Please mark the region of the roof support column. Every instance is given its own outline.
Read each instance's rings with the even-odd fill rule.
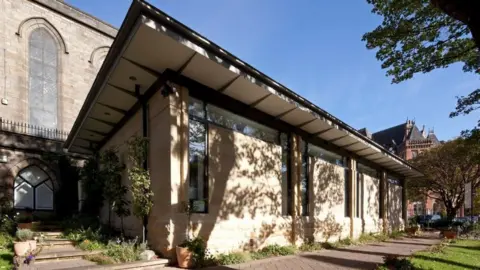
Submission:
[[[142,115],[142,137],[144,138],[148,138],[148,111],[147,104],[148,100],[145,99],[144,95],[140,95],[140,86],[139,84],[135,84],[135,94],[137,97],[141,105]],[[147,238],[148,216],[144,216],[143,219],[143,233],[142,237],[143,243],[145,243],[147,239]],[[144,170],[148,171],[148,163],[149,149],[147,149],[146,152],[146,156],[144,160],[143,167]]]
[[[352,157],[347,158],[348,174],[347,189],[347,194],[345,194],[345,201],[348,205],[347,210],[348,208],[348,213],[347,213],[350,218],[350,227],[349,236],[352,240],[354,238],[354,234],[355,214],[356,204],[356,180],[356,160]]]
[[[407,228],[408,226],[407,205],[408,207],[407,194],[407,187],[406,182],[407,184],[407,180],[406,178],[402,180],[402,217],[404,221],[404,228]]]
[[[387,214],[388,210],[388,197],[387,195],[388,191],[388,187],[387,183],[388,183],[387,179],[387,175],[386,171],[381,171],[380,176],[380,217],[382,221],[382,227],[383,233],[388,233],[388,218]]]
[[[290,151],[291,159],[291,170],[292,192],[292,225],[291,242],[292,244],[296,244],[300,233],[302,224],[301,219],[301,207],[300,180],[302,161],[301,163],[302,154],[300,148],[300,143],[301,137],[293,133],[292,132],[291,136],[291,147]]]

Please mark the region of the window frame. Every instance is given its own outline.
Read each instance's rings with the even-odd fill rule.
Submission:
[[[278,140],[282,149],[282,167],[285,166],[286,168],[286,182],[287,180],[286,187],[287,191],[286,198],[283,198],[283,193],[282,196],[282,203],[284,199],[286,199],[286,209],[284,210],[282,205],[282,216],[293,216],[293,187],[291,169],[291,147],[292,143],[291,142],[292,138],[291,133],[279,132],[278,136],[279,136]],[[286,145],[283,144],[282,135],[285,135]],[[286,162],[284,165],[284,155],[286,155]],[[284,180],[283,171],[282,173],[282,181]],[[283,188],[283,182],[282,185]]]
[[[53,211],[55,208],[55,192],[52,177],[44,170],[43,169],[36,165],[31,165],[20,170],[15,178],[19,177],[22,181],[21,183],[17,184],[15,180],[14,181],[13,187],[14,199],[13,201],[14,205],[14,209],[26,209],[31,207],[17,207],[16,208],[15,203],[16,197],[15,199],[16,188],[21,185],[21,184],[26,183],[32,188],[33,197],[32,206],[31,210],[42,211]],[[37,200],[36,202],[37,196],[37,188],[41,186],[42,184],[46,184],[45,185],[52,193],[52,207],[50,208],[37,208]],[[34,185],[26,179],[20,175],[23,174],[21,173],[33,167],[35,167],[42,171],[47,177],[46,179]],[[45,183],[49,181],[51,182],[52,188]]]
[[[209,211],[209,190],[208,167],[208,153],[208,145],[209,147],[208,141],[209,125],[206,119],[206,102],[197,99],[191,98],[202,104],[203,118],[192,114],[187,109],[188,119],[188,158],[189,162],[188,179],[188,186],[189,190],[188,194],[190,195],[190,186],[191,182],[190,167],[190,126],[191,120],[195,121],[203,125],[204,129],[204,139],[205,137],[203,156],[204,154],[203,167],[203,190],[204,198],[203,200],[205,204],[204,211],[200,211],[195,209],[194,204],[195,201],[202,201],[189,198],[189,207],[192,213],[200,213],[207,214]],[[188,108],[191,104],[189,100]]]
[[[302,176],[302,172],[300,175],[300,184],[302,184],[302,181],[305,181],[305,195],[303,196],[302,192],[302,188],[300,185],[301,199],[301,205],[302,207],[301,216],[309,216],[310,214],[310,179],[309,175],[310,159],[308,148],[309,143],[305,140],[301,140],[300,145],[301,148],[302,148],[302,142],[303,144],[303,149],[302,149],[300,149],[302,162],[301,163],[301,173],[302,171],[303,173],[303,178]]]

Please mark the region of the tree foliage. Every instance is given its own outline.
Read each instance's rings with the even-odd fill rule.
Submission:
[[[365,34],[362,39],[366,43],[367,49],[377,49],[376,58],[382,62],[382,68],[387,70],[386,75],[392,77],[392,83],[398,83],[410,79],[417,73],[426,73],[439,68],[445,68],[454,63],[462,63],[464,72],[479,72],[480,63],[477,46],[471,35],[469,27],[463,22],[453,18],[443,11],[431,4],[430,0],[366,0],[369,4],[373,5],[372,13],[382,16],[384,21],[377,28]],[[456,112],[452,113],[451,118],[460,114],[466,114],[479,107],[480,89],[467,96],[459,97]]]
[[[125,207],[128,207],[128,202],[125,197],[127,191],[126,187],[122,185],[122,176],[123,166],[118,158],[117,153],[114,149],[106,149],[101,155],[100,162],[101,160],[101,170],[100,174],[103,181],[103,196],[108,203],[109,219],[109,225],[111,225],[111,213],[112,211],[120,213],[122,216],[118,216],[123,219],[124,215],[127,215]]]
[[[410,188],[416,189],[419,194],[441,200],[444,204],[447,211],[447,217],[451,219],[454,217],[458,209],[464,204],[465,194],[465,184],[471,182],[474,189],[480,188],[480,168],[479,164],[480,152],[480,144],[472,144],[465,139],[459,138],[433,148],[428,151],[423,152],[413,160],[414,165],[424,173],[425,177],[410,182]]]
[[[147,158],[149,143],[148,139],[141,137],[134,137],[128,142],[129,152],[129,158],[131,165],[128,171],[128,176],[131,182],[131,186],[133,209],[133,214],[138,218],[142,220],[144,224],[144,231],[146,226],[146,220],[153,206],[153,192],[150,186],[151,182],[149,172],[146,168]],[[145,243],[146,237],[144,232],[143,240]]]
[[[86,197],[84,199],[82,208],[82,212],[94,216],[98,216],[103,205],[104,201],[103,191],[104,183],[101,176],[99,164],[100,162],[100,158],[98,154],[94,154],[88,158],[85,162],[83,167],[80,172],[80,176],[82,183],[82,188]]]

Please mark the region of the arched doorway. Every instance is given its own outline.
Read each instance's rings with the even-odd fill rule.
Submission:
[[[25,209],[29,208],[33,210],[53,210],[54,195],[52,178],[46,172],[36,165],[32,165],[21,170],[15,178],[14,191],[14,208],[19,209]]]

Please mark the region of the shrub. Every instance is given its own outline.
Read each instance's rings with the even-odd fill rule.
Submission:
[[[374,238],[378,241],[379,241],[383,242],[388,240],[389,238],[388,236],[382,233],[376,235],[374,235]]]
[[[15,221],[7,215],[3,215],[0,222],[0,232],[6,233],[12,235],[15,233],[16,227]]]
[[[90,251],[104,249],[105,247],[106,246],[102,243],[98,241],[94,240],[91,241],[87,239],[84,239],[78,246],[79,248],[83,250]]]
[[[98,263],[96,264],[102,265],[115,264],[116,262],[114,259],[103,254],[95,254],[93,255],[88,255],[84,258],[90,261]]]
[[[118,240],[117,242],[110,241],[106,247],[105,255],[109,256],[115,261],[119,263],[123,263],[136,261],[140,259],[139,256],[140,255],[136,247],[136,240],[128,241],[123,241]]]
[[[216,264],[215,261],[215,257],[211,256],[206,246],[206,242],[201,238],[199,237],[195,237],[197,238],[189,239],[186,240],[179,246],[189,248],[187,249],[193,253],[193,255],[194,265],[198,267],[203,267],[212,266]]]
[[[101,242],[105,240],[100,228],[96,229],[91,229],[93,228],[89,227],[86,229],[81,228],[79,229],[75,229],[67,230],[63,235],[65,238],[72,241],[81,242],[85,240],[96,241]]]
[[[404,233],[400,231],[392,231],[389,235],[390,238],[396,239],[400,238],[404,236]]]
[[[299,248],[300,251],[305,251],[307,252],[321,250],[323,248],[321,243],[315,242],[311,242],[307,243],[303,243]]]
[[[370,242],[377,241],[376,237],[371,233],[365,234],[367,233],[362,233],[359,237],[358,242],[362,243],[366,243]]]
[[[292,255],[296,253],[296,247],[292,246],[282,246],[275,244],[274,245],[270,245],[266,246],[260,250],[252,253],[252,258],[257,259],[275,256],[281,256]]]
[[[12,236],[9,234],[4,232],[0,232],[0,249],[10,249],[12,244],[13,240]]]
[[[411,270],[415,269],[412,263],[407,258],[398,256],[399,255],[388,255],[384,257],[384,266],[386,266],[389,270],[391,266],[393,269],[410,270],[411,268]]]
[[[338,242],[339,245],[342,246],[349,246],[353,244],[353,241],[348,237],[344,239],[340,239]]]
[[[219,265],[227,265],[238,264],[246,262],[251,259],[249,255],[247,253],[243,252],[232,252],[234,253],[225,254],[221,254],[216,257],[217,261]]]
[[[17,231],[16,234],[17,239],[22,242],[24,241],[33,240],[33,232],[31,230],[27,229],[21,229]]]
[[[321,244],[324,249],[333,249],[339,247],[339,244],[336,242],[325,242]]]

